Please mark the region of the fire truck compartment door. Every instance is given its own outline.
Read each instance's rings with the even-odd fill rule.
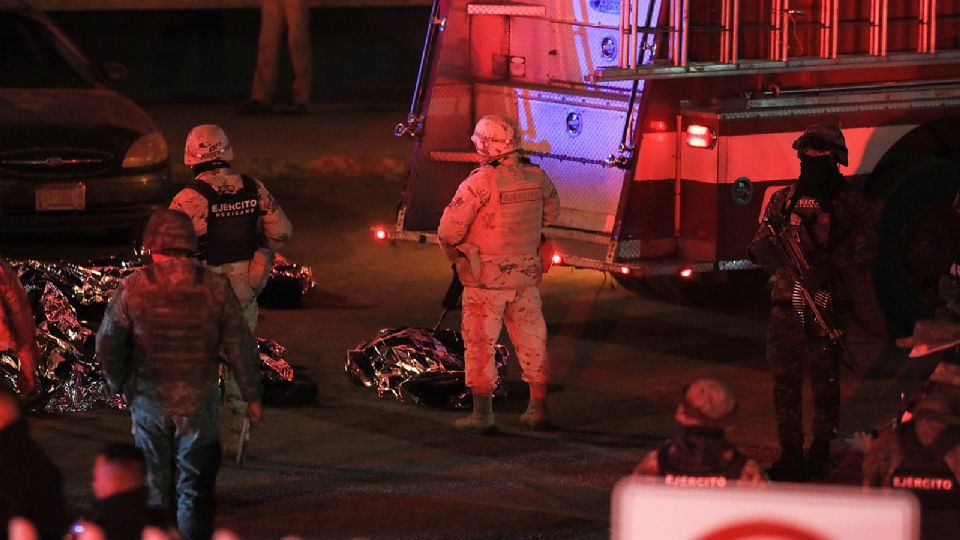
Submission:
[[[624,170],[604,166],[604,159],[616,150],[625,120],[627,104],[626,97],[605,94],[601,97],[594,93],[550,90],[506,85],[477,84],[475,88],[476,118],[489,114],[500,114],[517,119],[522,133],[521,149],[549,174],[557,189],[561,200],[561,214],[557,226],[582,230],[608,233],[612,230],[624,180]]]

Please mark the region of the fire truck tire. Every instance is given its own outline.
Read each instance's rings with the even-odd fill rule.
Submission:
[[[613,274],[615,280],[628,290],[645,298],[692,306],[715,306],[742,303],[759,295],[763,296],[767,294],[765,286],[767,276],[758,270],[744,270],[721,273],[708,273],[690,281],[681,280],[678,276],[655,276],[646,278]]]
[[[877,263],[873,277],[875,294],[869,295],[862,291],[858,314],[867,327],[876,326],[877,322],[870,320],[868,301],[875,299],[880,310],[885,316],[888,330],[896,337],[911,334],[916,320],[931,317],[938,302],[938,287],[940,276],[945,273],[960,254],[960,220],[951,205],[960,189],[960,162],[934,159],[902,167],[896,182],[885,195],[880,212],[878,228]]]

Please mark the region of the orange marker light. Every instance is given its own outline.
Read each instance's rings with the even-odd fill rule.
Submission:
[[[686,266],[688,267],[682,267],[679,271],[679,275],[681,279],[688,280],[694,278],[694,271],[692,267]]]
[[[699,125],[689,125],[686,130],[686,145],[697,148],[711,149],[715,146],[717,141],[716,132],[710,127]]]

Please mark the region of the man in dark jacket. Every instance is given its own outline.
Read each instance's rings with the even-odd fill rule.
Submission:
[[[22,406],[16,394],[0,385],[0,538],[6,538],[7,525],[11,518],[19,516],[28,520],[34,525],[42,539],[60,539],[66,531],[68,524],[63,493],[63,478],[61,472],[42,449],[31,438]]]
[[[922,514],[922,538],[936,538],[948,530],[953,535],[960,527],[960,404],[956,396],[934,391],[924,395],[913,410],[913,417],[892,430],[884,432],[878,440],[871,444],[863,463],[863,480],[865,486],[883,486],[910,490],[920,499]]]
[[[125,396],[130,406],[135,443],[143,450],[147,463],[150,504],[176,510],[180,531],[189,539],[210,537],[213,528],[215,479],[220,464],[218,367],[220,351],[234,374],[252,423],[259,421],[261,392],[258,354],[254,338],[241,315],[239,304],[226,278],[203,267],[191,255],[197,250],[197,239],[189,218],[181,212],[165,209],[153,213],[144,232],[143,248],[148,251],[153,262],[124,279],[110,302],[97,335],[97,355],[111,389]]]

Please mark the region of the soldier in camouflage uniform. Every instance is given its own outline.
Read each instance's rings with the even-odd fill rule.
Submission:
[[[666,484],[671,485],[709,487],[725,487],[729,480],[736,480],[746,484],[755,484],[765,481],[756,462],[749,458],[726,440],[726,429],[730,427],[736,414],[737,404],[732,391],[724,382],[701,377],[690,384],[676,410],[675,418],[684,429],[681,434],[665,442],[658,448],[647,453],[633,472],[638,475],[663,477]]]
[[[96,340],[97,357],[112,391],[124,394],[130,407],[135,444],[144,451],[147,462],[151,504],[176,509],[180,531],[189,539],[208,538],[213,531],[215,481],[220,461],[218,421],[219,395],[217,383],[220,354],[231,369],[243,398],[249,403],[247,414],[254,424],[260,417],[260,379],[258,351],[252,334],[244,321],[236,298],[226,277],[210,271],[190,256],[196,251],[196,237],[188,217],[179,211],[159,210],[148,220],[143,243],[153,262],[123,280],[108,306]]]
[[[20,362],[17,384],[21,396],[27,397],[37,391],[36,372],[40,354],[36,339],[35,321],[29,300],[16,272],[4,258],[0,257],[0,350],[13,350]]]
[[[518,155],[519,131],[509,119],[498,116],[486,116],[477,122],[472,141],[485,162],[461,183],[454,197],[444,211],[438,229],[439,242],[444,252],[456,265],[458,274],[465,287],[463,297],[462,329],[465,347],[466,385],[472,389],[473,414],[456,422],[457,428],[482,433],[497,431],[492,409],[492,394],[498,376],[494,360],[494,346],[505,323],[515,348],[523,375],[530,388],[530,403],[520,421],[532,429],[546,428],[546,397],[548,377],[546,330],[538,286],[544,266],[538,253],[543,229],[556,221],[559,211],[559,199],[553,183],[541,169]]]
[[[903,488],[913,491],[920,501],[922,512],[922,538],[934,538],[947,531],[955,532],[960,525],[960,406],[955,390],[952,394],[934,390],[924,395],[913,410],[911,419],[882,434],[879,439],[871,444],[863,463],[863,486]]]
[[[772,304],[767,343],[767,359],[774,377],[774,401],[781,455],[768,472],[772,480],[807,481],[811,474],[821,476],[827,473],[830,444],[839,426],[840,389],[839,378],[840,352],[831,347],[800,298],[798,286],[804,285],[813,295],[822,290],[819,300],[826,300],[823,308],[830,313],[848,297],[843,276],[865,271],[870,262],[869,245],[866,241],[872,218],[861,194],[846,182],[838,169],[838,164],[847,166],[847,150],[841,130],[831,125],[815,125],[806,129],[793,145],[798,152],[801,173],[798,182],[775,192],[766,207],[763,219],[796,231],[813,268],[802,285],[796,281],[767,240],[768,230],[762,226],[749,247],[750,258],[773,275]],[[813,439],[806,461],[803,452],[804,438],[802,416],[803,365],[808,357],[814,402]]]
[[[229,163],[234,154],[226,134],[217,125],[198,125],[187,135],[183,162],[192,169],[196,178],[173,198],[169,208],[182,211],[190,217],[199,242],[198,259],[213,271],[226,276],[240,303],[244,317],[251,330],[255,329],[258,316],[257,297],[265,285],[272,268],[274,255],[291,237],[292,227],[280,206],[263,184],[257,179],[234,172]],[[231,415],[229,434],[225,439],[225,453],[233,453],[232,444],[239,439],[246,407],[230,374],[227,370],[224,375],[224,402]]]

